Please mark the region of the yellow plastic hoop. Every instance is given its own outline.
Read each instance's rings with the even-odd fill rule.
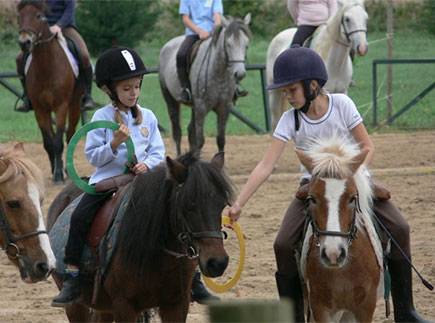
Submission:
[[[222,225],[230,226],[231,229],[235,231],[239,242],[240,251],[240,255],[238,267],[236,272],[234,276],[227,282],[223,284],[220,284],[216,282],[211,278],[203,275],[203,279],[206,284],[209,288],[215,292],[220,293],[226,292],[230,289],[236,284],[239,279],[244,267],[245,259],[245,240],[241,229],[237,221],[230,225],[230,218],[227,216],[222,216]]]

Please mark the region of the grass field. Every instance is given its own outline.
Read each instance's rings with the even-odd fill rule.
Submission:
[[[368,38],[371,43],[369,52],[366,57],[356,58],[354,65],[354,76],[357,86],[349,90],[349,95],[355,102],[364,118],[367,127],[372,130],[373,111],[372,84],[372,60],[386,57],[386,41],[381,39],[386,38],[384,33],[370,33]],[[435,81],[435,64],[411,64],[393,65],[393,112],[398,111],[428,86]],[[16,101],[16,97],[4,87],[0,86],[0,107],[2,116],[0,120],[0,142],[17,141],[42,141],[33,113],[26,114],[14,112],[13,107]],[[434,58],[435,48],[435,36],[431,35],[408,32],[398,32],[394,34],[393,45],[393,53],[395,58]],[[235,108],[263,129],[265,128],[265,121],[260,74],[259,70],[250,70],[242,83],[249,92],[247,97],[239,99]],[[393,122],[393,127],[384,127],[379,131],[399,131],[403,128],[414,128],[423,129],[433,127],[435,123],[435,91],[432,91],[417,104]],[[168,131],[163,136],[169,136],[170,125],[165,103],[161,94],[158,82],[158,75],[155,73],[145,76],[139,103],[153,110],[162,126]],[[248,64],[265,64],[266,51],[270,40],[256,39],[254,34],[248,53]],[[19,47],[15,44],[0,44],[0,49],[2,56],[0,63],[0,72],[15,71],[15,57]],[[164,42],[156,42],[149,43],[142,43],[137,49],[142,56],[146,66],[157,66],[159,51]],[[381,64],[378,68],[379,99],[378,104],[379,113],[376,120],[381,121],[385,118],[385,84],[386,66]],[[231,114],[227,126],[227,134],[247,135],[256,134],[253,130]],[[215,136],[216,130],[215,113],[210,113],[207,117],[205,130],[207,136]],[[94,85],[93,94],[94,100],[101,105],[108,103],[108,98]],[[190,109],[183,108],[183,121],[184,135],[190,118]],[[18,78],[9,78],[8,81],[21,90]],[[89,113],[89,119],[93,113]]]

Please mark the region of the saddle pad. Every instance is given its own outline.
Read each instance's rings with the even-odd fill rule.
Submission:
[[[59,44],[60,44],[66,55],[73,71],[75,77],[78,78],[79,72],[78,63],[76,59],[68,48],[66,41],[63,37],[57,37],[57,40]],[[24,72],[25,74],[26,75],[31,64],[32,60],[32,54],[31,52],[26,61]]]
[[[83,196],[82,194],[69,204],[58,218],[49,234],[50,243],[52,247],[56,260],[56,274],[62,277],[65,273],[66,265],[64,262],[65,251],[65,247],[68,240],[70,224],[70,219],[73,211]],[[99,247],[100,263],[103,274],[108,270],[107,265],[110,263],[123,214],[124,214],[131,196],[131,190],[127,190],[122,199],[113,224],[106,235],[102,240]],[[90,248],[85,244],[80,265],[80,275],[93,277],[98,265],[92,255]]]

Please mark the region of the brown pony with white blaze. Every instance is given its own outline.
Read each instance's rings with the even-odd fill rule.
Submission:
[[[12,263],[19,268],[22,280],[27,283],[34,283],[46,279],[55,267],[55,258],[51,248],[43,220],[41,205],[43,198],[42,174],[39,168],[25,156],[22,143],[18,143],[12,149],[0,150],[0,245]]]
[[[301,271],[306,287],[306,293],[312,321],[321,322],[344,321],[368,322],[372,321],[377,299],[382,292],[383,284],[379,284],[383,275],[382,256],[382,248],[371,220],[372,188],[363,163],[369,150],[360,151],[359,146],[335,135],[330,138],[313,140],[307,152],[296,150],[299,159],[312,176],[309,186],[308,204],[308,215],[311,222],[304,241],[301,260]]]
[[[54,184],[65,184],[62,155],[64,147],[64,132],[67,144],[74,134],[80,117],[80,101],[83,91],[83,86],[76,81],[73,70],[64,51],[54,35],[50,32],[45,13],[45,0],[23,0],[18,4],[19,24],[19,44],[22,52],[32,53],[32,61],[26,75],[26,89],[34,110],[35,116],[43,138],[43,144],[49,158]],[[52,125],[52,112],[54,112],[56,121],[55,130]],[[68,119],[68,126],[65,125]]]

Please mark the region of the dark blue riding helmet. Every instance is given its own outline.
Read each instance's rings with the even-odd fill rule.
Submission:
[[[148,72],[140,56],[132,49],[125,47],[112,47],[101,54],[96,63],[95,72],[95,76],[98,87],[101,87],[110,83],[110,81],[119,81],[134,77],[143,75],[148,73]]]
[[[305,80],[311,80],[316,79],[321,87],[323,87],[327,81],[328,77],[325,65],[322,59],[314,50],[300,46],[296,44],[290,48],[283,51],[277,58],[273,67],[273,83],[265,87],[269,90],[280,88],[293,82]]]

